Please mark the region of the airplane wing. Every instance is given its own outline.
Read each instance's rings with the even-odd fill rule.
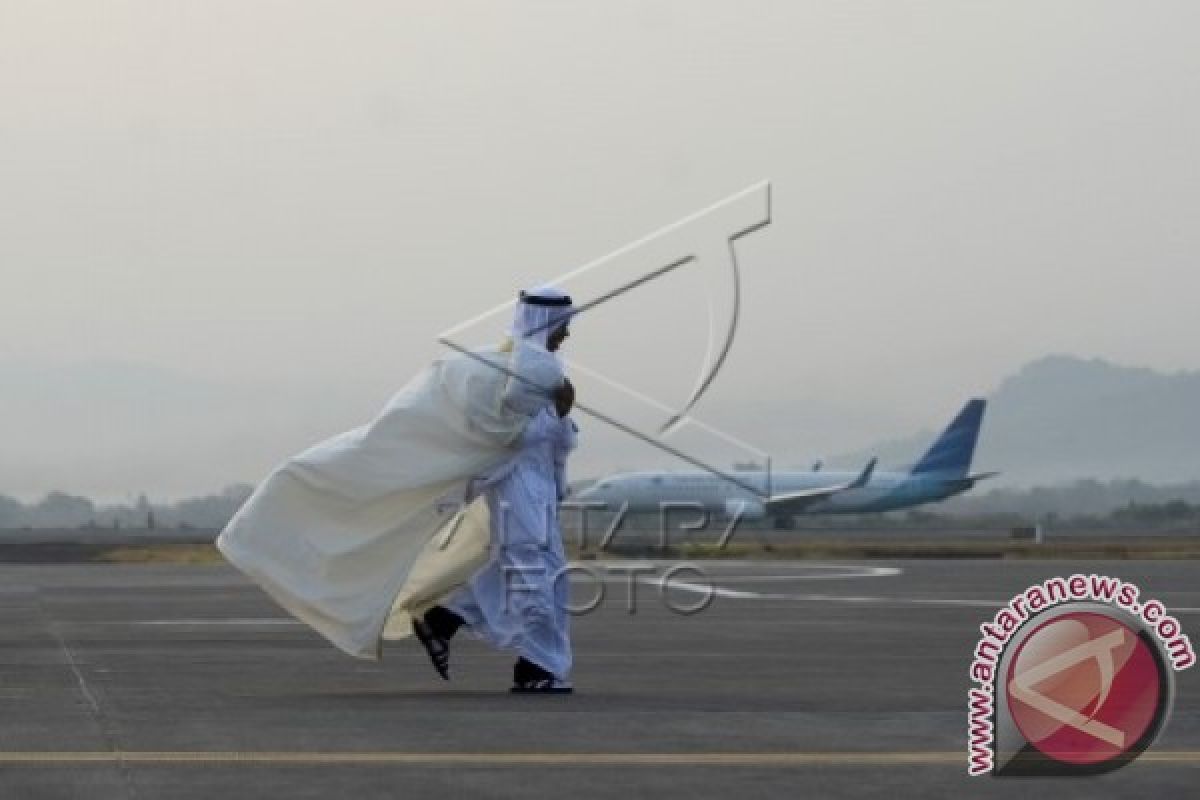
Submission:
[[[868,483],[877,463],[877,458],[872,458],[857,477],[850,481],[839,485],[809,489],[772,496],[765,501],[764,506],[768,514],[796,514],[817,503],[842,492],[863,487]]]

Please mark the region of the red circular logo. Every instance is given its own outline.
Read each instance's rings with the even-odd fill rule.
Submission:
[[[1161,681],[1158,658],[1139,634],[1121,621],[1102,613],[1081,611],[1064,614],[1042,624],[1020,643],[1006,675],[1008,704],[1012,720],[1027,741],[1047,756],[1069,764],[1094,765],[1119,757],[1133,749],[1158,719],[1161,696],[1166,690]]]

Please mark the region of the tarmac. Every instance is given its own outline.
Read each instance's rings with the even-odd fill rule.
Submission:
[[[1200,636],[1200,561],[1098,561],[916,560],[826,563],[805,561],[698,562],[701,572],[677,571],[675,590],[657,588],[668,564],[642,562],[632,584],[621,565],[585,561],[574,577],[574,603],[597,607],[573,618],[575,695],[522,697],[507,693],[512,657],[468,639],[454,641],[451,682],[441,682],[413,641],[387,643],[382,662],[352,660],[292,619],[235,571],[223,565],[0,565],[0,798],[270,798],[647,797],[1033,797],[1195,797],[1200,776],[1200,667],[1176,673],[1176,703],[1165,733],[1142,758],[1115,773],[1091,778],[1015,779],[969,778],[966,773],[966,701],[969,662],[983,622],[1020,589],[1055,575],[1095,572],[1126,578],[1163,602],[1193,638]]]

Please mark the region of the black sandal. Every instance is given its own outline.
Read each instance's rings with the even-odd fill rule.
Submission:
[[[435,669],[444,680],[449,680],[449,641],[436,635],[429,625],[419,618],[413,618],[413,632],[426,651]]]

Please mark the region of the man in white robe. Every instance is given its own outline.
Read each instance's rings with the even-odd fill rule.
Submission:
[[[217,538],[219,550],[283,607],[350,655],[373,660],[380,657],[382,640],[412,635],[413,621],[457,590],[489,559],[491,504],[479,491],[511,471],[534,413],[511,400],[535,393],[564,395],[560,369],[534,357],[522,371],[531,377],[518,380],[515,368],[528,353],[515,345],[452,355],[434,362],[393,397],[379,417],[367,425],[332,438],[283,463],[265,479]],[[458,504],[458,513],[447,514],[444,508]]]
[[[576,427],[567,415],[573,401],[573,390],[554,354],[568,334],[567,325],[572,312],[570,298],[555,289],[523,293],[513,322],[513,372],[504,399],[513,410],[532,415],[520,441],[519,452],[499,478],[490,482],[486,492],[491,524],[491,558],[458,594],[414,621],[415,631],[442,677],[448,678],[449,641],[461,626],[496,647],[515,651],[519,655],[513,671],[513,692],[570,693],[569,675],[572,659],[568,626],[567,566],[558,519],[558,505],[567,492],[566,458],[576,443]]]

